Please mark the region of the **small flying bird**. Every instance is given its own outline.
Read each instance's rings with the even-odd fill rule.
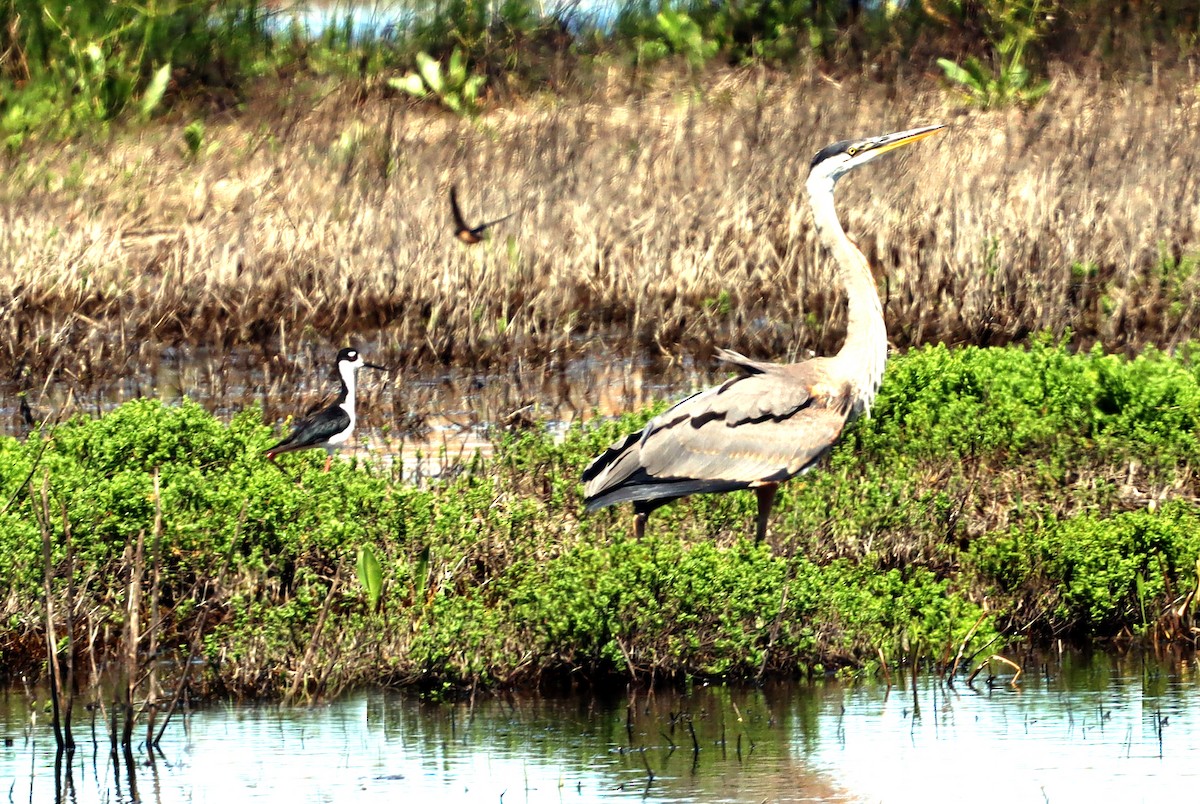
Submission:
[[[359,352],[352,348],[343,348],[338,353],[336,361],[341,387],[337,400],[329,406],[295,424],[290,435],[265,452],[265,456],[272,461],[280,454],[318,447],[324,448],[328,454],[324,471],[329,472],[334,451],[344,445],[353,433],[356,421],[355,398],[357,369],[364,367],[379,370],[387,370],[382,366],[365,362]]]
[[[476,244],[483,241],[485,231],[494,225],[510,218],[517,213],[512,212],[500,218],[472,227],[466,223],[460,208],[457,198],[456,186],[452,185],[450,189],[450,200],[454,224],[454,233],[459,240],[467,244]]]
[[[841,141],[821,149],[812,160],[806,186],[819,239],[832,255],[849,301],[846,342],[837,354],[788,365],[755,361],[733,351],[718,350],[718,358],[732,365],[739,373],[719,386],[692,395],[650,421],[644,428],[613,444],[583,471],[587,511],[625,502],[634,503],[636,537],[642,537],[648,513],[676,499],[696,493],[717,493],[754,488],[757,498],[756,540],[765,539],[770,511],[780,483],[809,470],[832,448],[849,420],[868,413],[883,376],[888,344],[880,297],[867,260],[842,229],[834,203],[834,188],[840,177],[890,151],[942,130],[941,124],[865,139]]]

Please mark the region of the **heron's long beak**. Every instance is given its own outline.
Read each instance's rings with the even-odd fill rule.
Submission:
[[[390,370],[387,367],[380,365],[367,362],[362,362],[362,367],[386,371]]]
[[[946,128],[946,124],[936,124],[930,126],[922,127],[886,135],[879,139],[874,149],[876,153],[881,154],[908,144],[918,141]]]

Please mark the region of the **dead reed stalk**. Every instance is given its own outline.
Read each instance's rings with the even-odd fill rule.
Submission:
[[[328,616],[341,584],[344,566],[344,561],[338,565],[314,627],[313,632],[303,658],[297,667],[291,684],[284,698],[285,703],[294,702],[302,688],[307,696],[311,694],[308,685],[310,679],[310,670],[318,654]]]
[[[145,530],[141,529],[132,544],[127,543],[124,564],[129,568],[130,576],[126,597],[126,622],[124,632],[124,652],[122,665],[121,704],[123,723],[120,744],[127,752],[132,744],[132,734],[136,718],[134,703],[139,672],[138,647],[141,637],[141,624],[140,617],[142,586],[145,567],[144,545],[145,539]],[[114,739],[115,733],[116,712],[114,708]]]
[[[159,605],[162,568],[161,558],[163,531],[161,494],[159,468],[155,467],[153,474],[153,492],[154,510],[153,539],[151,547],[152,573],[150,603],[150,621],[147,650],[149,667],[148,672],[146,700],[146,744],[149,748],[155,745],[155,722],[160,702],[161,692],[158,676],[158,639],[161,628]]]
[[[73,753],[75,745],[71,729],[71,716],[73,699],[72,674],[64,678],[57,636],[53,581],[54,574],[53,541],[50,525],[49,502],[49,472],[44,472],[40,493],[40,510],[38,516],[42,541],[45,605],[45,631],[52,711],[52,722],[58,750]],[[68,645],[73,649],[73,642],[68,634]],[[34,491],[31,484],[29,497],[34,498]]]

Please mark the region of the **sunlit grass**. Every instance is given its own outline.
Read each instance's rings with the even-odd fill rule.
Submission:
[[[0,315],[0,355],[42,379],[52,370],[87,378],[97,371],[126,372],[163,344],[254,345],[273,354],[308,332],[332,339],[372,332],[390,362],[498,363],[521,356],[572,353],[601,337],[610,348],[704,355],[716,344],[784,359],[837,349],[845,316],[828,264],[815,245],[802,185],[810,154],[830,140],[949,119],[947,135],[856,175],[838,191],[842,218],[878,272],[894,348],[930,342],[1001,344],[1045,329],[1118,350],[1153,343],[1168,348],[1196,332],[1198,315],[1194,246],[1200,239],[1196,209],[1198,105],[1152,89],[1065,82],[1038,112],[955,113],[944,95],[915,88],[898,98],[864,84],[853,97],[820,81],[732,72],[712,75],[702,100],[666,77],[648,99],[613,86],[590,98],[532,102],[489,113],[477,125],[397,97],[300,86],[284,98],[268,90],[238,115],[212,119],[189,141],[190,118],[177,118],[99,149],[84,145],[39,149],[0,178],[0,283],[14,291]],[[447,191],[456,182],[471,217],[518,212],[477,249],[452,240]]]

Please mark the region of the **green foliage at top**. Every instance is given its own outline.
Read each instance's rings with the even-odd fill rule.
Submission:
[[[211,2],[207,0],[164,0],[142,4],[118,0],[54,0],[47,3],[6,0],[0,7],[0,93],[0,133],[10,148],[17,147],[28,134],[44,131],[59,135],[103,128],[128,110],[150,116],[171,86],[173,72],[180,84],[221,84],[245,73],[264,50],[266,39],[266,11],[259,2]]]
[[[410,46],[436,54],[446,53],[453,47],[460,47],[473,58],[485,58],[494,53],[514,46],[523,40],[535,39],[541,30],[554,20],[547,18],[542,6],[525,0],[505,0],[495,3],[484,0],[433,0],[428,6],[428,12],[416,15],[409,31],[401,34]]]
[[[716,59],[730,64],[820,62],[825,69],[853,72],[866,65],[886,79],[900,64],[939,65],[967,101],[984,106],[1034,102],[1051,88],[1043,76],[1048,61],[1104,55],[1122,64],[1137,58],[1184,61],[1193,54],[1200,12],[1191,0],[1166,0],[1130,10],[1127,3],[1074,0],[937,0],[867,3],[772,0],[714,3],[697,0],[626,0],[596,9],[521,0],[434,0],[426,3],[334,6],[316,29],[289,6],[237,0],[93,0],[40,2],[6,0],[0,3],[0,134],[11,152],[32,135],[58,137],[106,131],[116,119],[147,118],[171,103],[211,93],[235,101],[248,81],[278,69],[285,86],[295,74],[333,75],[376,87],[399,75],[427,73],[418,54],[443,67],[456,51],[475,77],[483,78],[505,92],[580,85],[615,58],[646,66],[673,55],[695,72]],[[472,101],[462,101],[459,113],[469,113]],[[482,86],[473,82],[470,91],[482,96]],[[1120,27],[1107,23],[1120,15]]]
[[[454,48],[444,70],[441,64],[422,51],[415,55],[419,71],[388,81],[392,86],[415,97],[422,98],[431,94],[450,110],[461,116],[474,117],[479,113],[478,94],[486,79],[481,75],[471,73],[460,49]]]
[[[762,61],[780,63],[812,50],[822,53],[835,43],[839,24],[848,21],[848,10],[838,4],[815,3],[810,0],[750,0],[741,3],[671,2],[658,3],[643,0],[623,5],[617,15],[614,29],[616,41],[632,41],[640,62],[651,63],[670,54],[682,56],[694,71],[722,53],[734,64]],[[883,15],[885,9],[879,8],[867,13]]]
[[[652,25],[635,39],[638,62],[645,65],[653,64],[670,54],[681,55],[692,70],[699,70],[716,55],[720,45],[715,39],[707,38],[696,20],[685,11],[674,8],[666,2],[660,11],[654,16]]]
[[[1049,17],[1044,0],[990,0],[982,4],[983,12],[980,16],[986,39],[994,51],[990,60],[995,66],[989,67],[984,60],[973,55],[967,56],[961,65],[945,58],[938,59],[937,63],[969,101],[984,108],[1008,105],[1014,103],[1031,104],[1046,94],[1052,86],[1048,80],[1034,80],[1028,67],[1028,55],[1031,45],[1037,44],[1046,31]],[[949,3],[959,17],[977,13],[974,4],[968,10],[965,3]]]
[[[943,661],[967,641],[966,654],[1003,631],[1088,637],[1141,633],[1176,639],[1194,624],[1200,525],[1195,505],[1200,386],[1193,361],[1154,352],[1129,360],[1095,351],[1077,354],[1044,339],[1025,349],[920,349],[891,361],[871,418],[854,424],[825,464],[783,488],[767,546],[752,542],[753,494],[699,496],[654,512],[645,539],[632,540],[628,507],[584,514],[578,476],[592,457],[665,406],[570,429],[562,439],[537,428],[501,436],[493,458],[472,460],[456,476],[418,488],[401,481],[394,469],[343,459],[326,475],[320,451],[282,456],[276,466],[261,456],[275,436],[252,409],[222,424],[193,403],[130,402],[96,420],[78,418],[26,443],[0,438],[0,597],[11,644],[36,644],[42,575],[40,521],[52,530],[56,595],[65,593],[64,521],[72,531],[75,582],[88,610],[118,633],[130,566],[127,547],[162,521],[162,601],[169,613],[160,644],[184,646],[201,610],[209,612],[202,643],[211,682],[242,692],[277,693],[301,673],[333,683],[514,684],[558,672],[661,678],[696,674],[738,678],[868,664],[882,652],[888,661]]]

